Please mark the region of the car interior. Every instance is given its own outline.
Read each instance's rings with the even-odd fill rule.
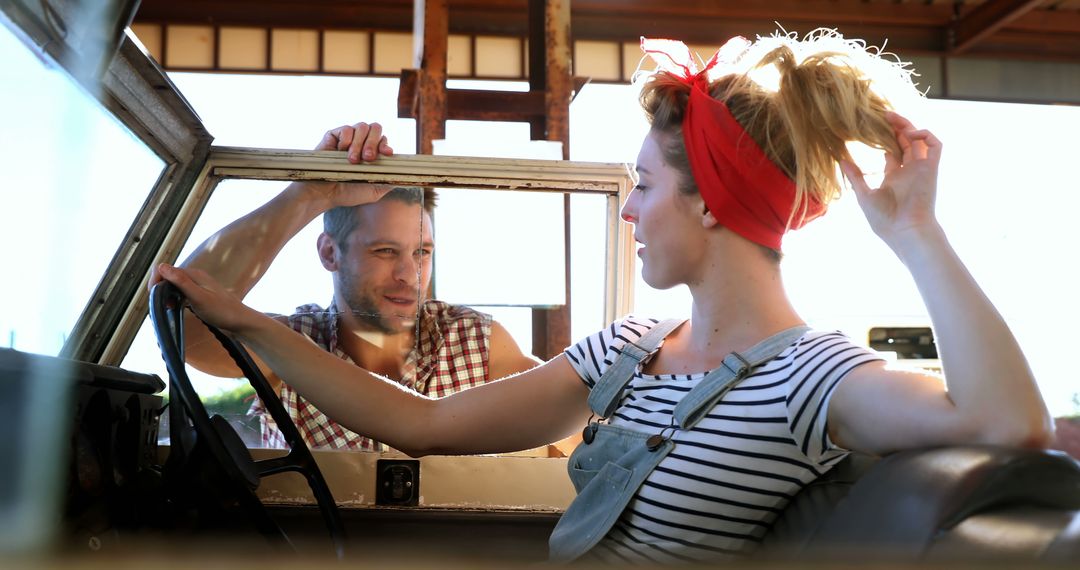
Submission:
[[[269,383],[240,342],[211,329],[244,374],[232,384],[246,396],[239,413],[231,416],[213,405],[184,356],[183,295],[169,285],[146,288],[150,268],[161,261],[178,262],[202,238],[196,228],[228,185],[252,182],[278,188],[291,181],[365,182],[437,188],[452,201],[455,191],[485,200],[511,194],[555,197],[559,217],[563,195],[589,202],[587,213],[599,233],[592,247],[596,262],[591,320],[601,326],[634,307],[633,238],[618,220],[619,205],[634,184],[626,165],[583,161],[400,155],[375,164],[346,165],[339,153],[219,146],[163,69],[127,32],[139,2],[107,1],[90,19],[84,3],[16,0],[3,6],[0,26],[12,29],[38,56],[71,78],[112,118],[161,159],[162,167],[58,351],[51,354],[0,347],[0,424],[9,436],[0,439],[0,554],[10,560],[109,561],[132,557],[158,563],[239,558],[269,564],[334,564],[334,560],[370,565],[527,566],[546,560],[548,535],[575,493],[565,475],[567,457],[555,447],[499,456],[410,458],[395,451],[368,453],[309,449]],[[850,455],[825,476],[802,489],[773,524],[753,561],[765,565],[839,564],[1072,566],[1080,562],[1080,461],[1062,451],[972,445],[907,451],[882,457]],[[928,328],[885,325],[868,331],[867,343],[929,367],[937,363]],[[261,449],[244,410],[258,397],[283,434],[288,449]],[[468,302],[480,306],[516,305],[534,311],[563,303],[560,273],[554,299],[502,300],[484,292]],[[129,365],[129,349],[159,366],[154,373]],[[436,279],[436,286],[450,294],[454,282]],[[501,290],[515,288],[511,274]]]

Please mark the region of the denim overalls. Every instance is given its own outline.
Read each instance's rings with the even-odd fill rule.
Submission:
[[[809,327],[799,326],[774,335],[742,353],[733,352],[724,358],[723,365],[708,373],[675,407],[671,425],[655,434],[644,433],[604,423],[590,422],[583,432],[583,442],[571,455],[568,466],[569,475],[578,493],[555,528],[549,540],[550,561],[569,562],[579,557],[594,546],[607,534],[649,474],[674,447],[672,437],[675,431],[692,429],[731,389],[757,366],[772,359],[804,334]],[[662,340],[684,320],[670,319],[658,323],[636,342],[627,342],[616,359],[592,389],[588,401],[591,411],[603,420],[613,414],[622,399],[624,390],[646,358],[655,351]]]

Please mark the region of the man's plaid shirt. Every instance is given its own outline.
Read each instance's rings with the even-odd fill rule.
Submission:
[[[407,357],[401,383],[417,392],[437,398],[488,382],[489,337],[492,319],[490,315],[462,306],[431,300],[422,305],[418,341]],[[343,427],[326,416],[282,381],[279,395],[286,410],[296,423],[300,433],[310,447],[376,451],[390,449],[385,445],[362,436]],[[353,360],[338,347],[338,311],[333,302],[327,310],[313,304],[300,306],[293,315],[275,317],[309,338],[322,348],[349,362]],[[260,415],[262,427],[262,443],[264,447],[279,448],[286,446],[284,438],[257,398],[249,413]]]

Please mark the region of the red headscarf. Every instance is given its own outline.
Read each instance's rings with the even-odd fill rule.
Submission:
[[[774,164],[735,119],[726,105],[708,94],[708,72],[720,62],[731,61],[746,49],[748,42],[741,37],[733,38],[717,51],[700,72],[691,51],[681,41],[650,39],[641,37],[642,50],[652,55],[660,69],[683,81],[691,87],[682,125],[683,137],[694,180],[707,207],[719,223],[748,240],[773,249],[780,249],[782,238],[787,229],[797,229],[824,213],[825,206],[809,196],[792,217],[796,194],[796,184]]]

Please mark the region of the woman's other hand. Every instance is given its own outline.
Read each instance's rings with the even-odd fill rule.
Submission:
[[[940,230],[935,212],[936,190],[939,164],[943,145],[930,131],[918,129],[907,119],[895,113],[888,113],[887,118],[893,127],[903,156],[886,153],[884,177],[879,188],[870,188],[866,182],[862,172],[852,161],[841,161],[840,167],[855,191],[858,201],[874,232],[894,249],[902,240],[915,238],[928,232],[936,232]]]

